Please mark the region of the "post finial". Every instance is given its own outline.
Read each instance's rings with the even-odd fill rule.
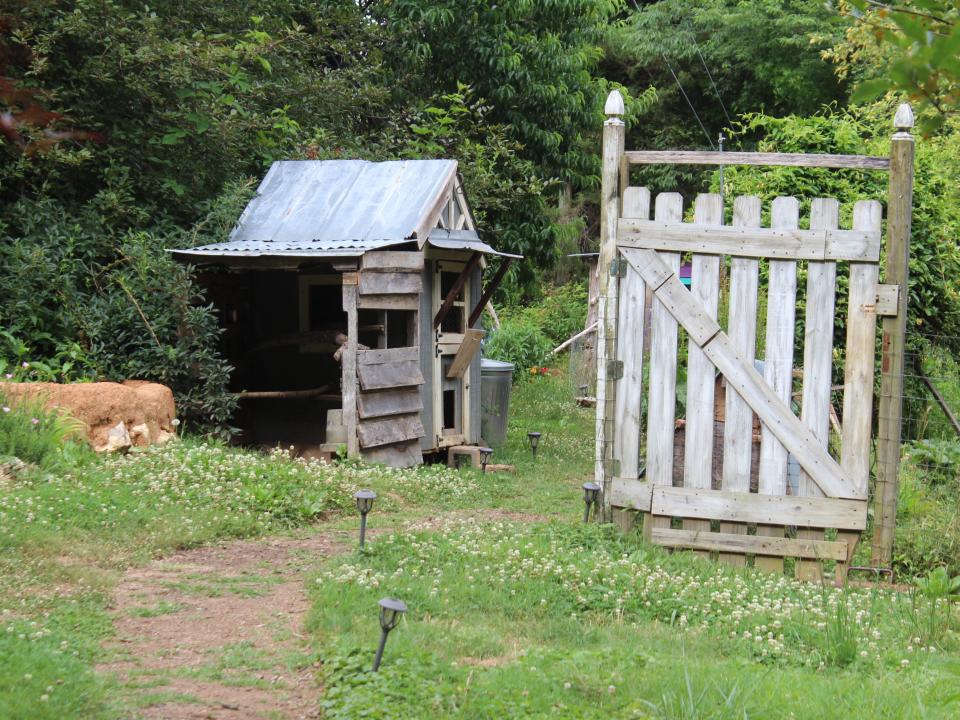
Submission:
[[[624,101],[620,91],[615,89],[610,92],[606,100],[604,111],[607,116],[613,116],[620,117],[624,115],[625,111]]]
[[[893,125],[898,132],[909,132],[914,125],[914,115],[911,106],[907,103],[901,103],[898,108],[893,119]]]

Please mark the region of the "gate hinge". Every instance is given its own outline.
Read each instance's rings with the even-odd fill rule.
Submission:
[[[626,277],[627,267],[627,262],[622,258],[616,257],[611,261],[610,268],[610,275],[613,277],[618,277],[622,278]]]
[[[624,373],[624,365],[623,361],[617,360],[612,360],[607,362],[607,378],[613,380],[618,380],[622,378]]]

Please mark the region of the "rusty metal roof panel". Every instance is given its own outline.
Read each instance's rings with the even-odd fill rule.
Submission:
[[[418,227],[436,207],[440,197],[455,176],[457,163],[452,160],[419,160],[374,162],[359,160],[281,161],[273,163],[227,241],[185,250],[174,250],[174,254],[192,256],[232,256],[251,257],[275,255],[320,257],[360,255],[370,250],[394,245],[414,239]]]

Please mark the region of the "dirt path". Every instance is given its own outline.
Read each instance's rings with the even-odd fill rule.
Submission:
[[[171,720],[263,718],[293,720],[317,717],[320,689],[315,678],[317,661],[311,656],[302,630],[309,603],[304,591],[305,575],[327,556],[345,549],[347,538],[329,531],[303,539],[281,538],[228,542],[175,554],[128,572],[115,590],[116,660],[97,669],[114,674],[126,688],[138,718]]]

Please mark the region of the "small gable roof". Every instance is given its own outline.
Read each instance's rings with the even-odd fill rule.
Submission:
[[[423,247],[456,186],[457,163],[453,160],[417,160],[374,162],[359,160],[275,161],[226,242],[171,251],[179,256],[222,256],[245,257],[271,256],[318,257],[357,256],[371,250],[414,241]],[[471,230],[476,242],[480,238]]]

